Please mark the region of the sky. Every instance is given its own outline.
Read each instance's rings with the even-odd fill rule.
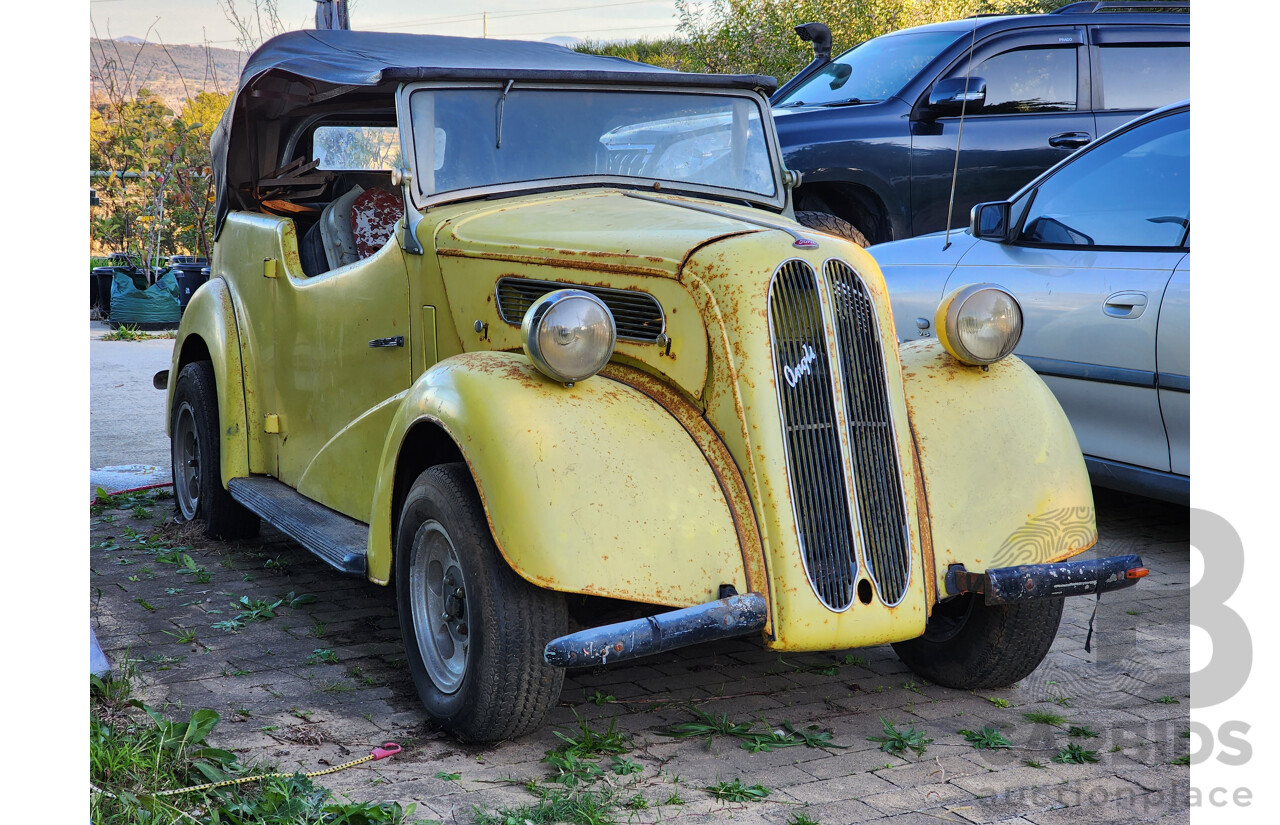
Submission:
[[[559,35],[594,40],[628,39],[671,36],[677,23],[674,0],[452,0],[353,0],[350,16],[353,29],[439,34],[478,37],[484,35],[486,11],[489,37],[540,40]],[[221,7],[230,0],[92,0],[90,0],[91,32],[103,37],[135,36],[175,44],[210,42],[215,47],[236,48],[236,32]],[[280,17],[288,29],[314,27],[315,0],[279,0]],[[253,8],[254,0],[232,0],[243,16]]]

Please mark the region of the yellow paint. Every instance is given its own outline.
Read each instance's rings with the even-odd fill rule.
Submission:
[[[182,317],[173,350],[165,403],[165,433],[172,432],[169,418],[183,354],[199,350],[207,350],[213,366],[219,401],[220,459],[223,482],[249,474],[249,430],[246,414],[247,401],[242,380],[242,349],[231,292],[220,271],[216,267],[210,281],[195,293]]]
[[[279,416],[274,414],[269,414],[264,417],[264,432],[271,434],[278,434],[280,431]]]
[[[1093,545],[1097,538],[1091,487],[1075,436],[1055,398],[1038,376],[1015,356],[983,368],[960,365],[935,341],[921,340],[902,345],[901,353],[906,387],[928,495],[939,593],[945,593],[943,582],[949,564],[963,563],[969,571],[1068,559]]]
[[[533,583],[554,589],[684,607],[716,599],[720,584],[731,584],[745,593],[745,576],[734,525],[722,490],[696,443],[672,415],[639,391],[599,375],[567,388],[539,374],[523,355],[495,352],[460,355],[440,362],[417,381],[401,403],[388,439],[387,456],[394,456],[410,427],[425,422],[442,426],[457,442],[476,480],[498,546],[515,571]],[[368,559],[370,579],[386,581],[391,569],[391,501],[395,472],[394,461],[385,461],[376,496]]]
[[[264,260],[264,277],[271,279],[277,278],[277,261],[271,257]]]

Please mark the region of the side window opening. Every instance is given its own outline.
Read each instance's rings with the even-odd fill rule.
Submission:
[[[986,100],[980,114],[1032,113],[1037,112],[1072,111],[1077,110],[1077,88],[1078,84],[1077,47],[1072,45],[1062,46],[1021,48],[996,54],[975,65],[972,70],[973,75],[985,78],[987,86]]]

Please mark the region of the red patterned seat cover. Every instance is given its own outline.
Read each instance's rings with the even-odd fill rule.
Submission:
[[[374,188],[365,191],[353,202],[351,215],[352,229],[359,258],[363,259],[369,257],[384,246],[393,233],[395,226],[402,214],[402,204],[397,196],[385,190]]]

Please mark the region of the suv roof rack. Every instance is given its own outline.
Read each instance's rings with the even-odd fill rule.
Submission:
[[[1157,2],[1153,0],[1140,2],[1074,2],[1059,8],[1049,13],[1058,14],[1107,12],[1142,12],[1146,11],[1165,12],[1189,12],[1189,2]]]

